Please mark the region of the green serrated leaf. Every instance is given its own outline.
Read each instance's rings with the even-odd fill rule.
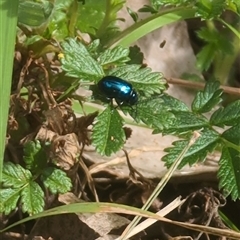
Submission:
[[[191,112],[189,112],[183,111],[185,112],[177,111],[170,111],[174,114],[175,118],[173,122],[173,123],[163,130],[163,134],[174,134],[179,135],[187,133],[189,131],[197,130],[202,128],[208,126],[208,120],[203,116],[199,116]]]
[[[93,40],[90,44],[86,46],[88,52],[95,56],[96,53],[98,53],[100,46],[100,40],[98,39],[94,39],[96,40]]]
[[[219,32],[217,30],[210,28],[212,29],[206,28],[202,28],[202,29],[198,31],[198,37],[202,39],[204,41],[208,43],[211,47],[215,49],[215,53],[228,54],[230,55],[234,53],[234,48],[232,42],[228,40],[230,39],[228,37],[224,36]],[[209,52],[211,52],[210,50]]]
[[[150,12],[152,14],[158,13],[158,10],[157,10],[151,6],[147,5],[144,5],[143,7],[138,10],[138,12]]]
[[[235,200],[240,197],[240,156],[239,152],[234,149],[230,148],[224,147],[222,151],[222,154],[220,159],[219,164],[220,167],[218,172],[219,184],[219,188],[225,190],[223,191],[225,196],[231,195],[232,199]]]
[[[106,2],[104,1],[89,0],[84,2],[86,3],[84,4],[79,4],[78,15],[77,27],[81,32],[85,33],[96,34],[96,29],[99,29],[104,18],[106,6]]]
[[[229,126],[237,124],[240,120],[240,100],[238,100],[236,101],[231,103],[227,106],[224,108],[222,107],[218,109],[218,110],[214,112],[210,119],[211,124],[222,127],[222,126],[226,125]]]
[[[51,167],[49,167],[45,169],[44,170],[42,174],[41,179],[43,182],[45,187],[49,189],[53,194],[60,193],[64,193],[69,192],[72,186],[71,181],[67,176],[66,173],[59,169]]]
[[[188,0],[151,0],[153,6],[157,9],[162,6],[180,6],[189,5],[190,3],[194,3],[194,1]]]
[[[28,26],[35,27],[37,27],[47,22],[48,21],[51,14],[54,6],[51,2],[47,1],[46,1],[39,3],[31,1],[26,1],[20,0],[22,1],[19,1],[18,15],[18,19],[19,23],[24,24]]]
[[[220,83],[216,81],[210,81],[212,82],[207,82],[203,91],[199,91],[195,97],[192,103],[192,111],[198,113],[205,113],[210,111],[214,107],[222,101],[221,96],[223,91],[220,88],[219,90]]]
[[[129,54],[130,60],[128,63],[129,64],[142,64],[144,59],[143,51],[142,53],[141,50],[137,45],[133,45],[135,46],[132,46],[129,48],[130,52]]]
[[[26,212],[32,215],[40,212],[43,211],[44,203],[44,193],[41,188],[36,182],[30,181],[28,185],[26,185],[24,189],[21,192],[21,198],[22,208],[23,212]]]
[[[236,13],[239,15],[240,15],[240,1],[238,0],[229,0],[227,6],[227,8]]]
[[[104,72],[102,68],[96,60],[92,58],[92,57],[85,46],[80,42],[74,39],[69,38],[68,40],[62,43],[64,57],[60,58],[62,64],[62,68],[65,72],[66,70],[66,75],[69,76],[78,78],[82,78],[82,80],[86,80],[91,81],[98,80],[104,76]]]
[[[137,22],[138,18],[138,14],[128,7],[127,6],[127,11],[128,13],[132,18],[134,22]]]
[[[208,29],[207,27],[202,27],[201,29],[197,31],[197,36],[201,39],[206,42],[215,42],[217,41],[217,37],[218,37],[217,31],[213,31],[212,29]]]
[[[182,162],[179,166],[179,168],[181,168],[187,164],[192,165],[198,162],[199,161],[203,161],[206,157],[208,153],[213,151],[217,145],[219,140],[219,135],[214,131],[209,129],[205,129],[200,133],[201,135],[191,147],[190,147],[182,161]],[[169,153],[162,158],[162,159],[165,163],[165,165],[169,168],[177,158],[182,151],[185,146],[189,143],[189,140],[181,140],[173,143],[174,147],[168,148],[163,151],[165,151]]]
[[[197,67],[202,71],[208,70],[215,56],[216,49],[214,44],[207,44],[207,45],[203,47],[201,51],[197,54]]]
[[[159,94],[160,93],[164,90],[166,89],[166,83],[161,73],[154,72],[149,68],[139,68],[142,66],[138,65],[126,65],[114,69],[114,70],[110,71],[110,74],[121,78],[132,83],[133,87],[144,96],[149,97],[155,93]]]
[[[117,152],[123,145],[125,141],[125,134],[123,128],[123,120],[116,109],[111,107],[112,106],[108,106],[96,119],[98,121],[94,124],[93,128],[93,132],[92,137],[93,145],[95,145],[96,149],[100,154],[104,155],[109,156],[113,153]]]
[[[225,9],[226,5],[225,0],[213,0],[211,1],[196,1],[195,5],[196,7],[197,12],[196,16],[200,17],[204,19],[211,19],[216,18],[222,14],[222,13]]]
[[[72,1],[61,1],[61,4],[58,0],[57,3],[53,9],[52,16],[51,14],[51,19],[48,25],[48,31],[51,33],[52,39],[57,39],[55,40],[61,41],[69,36],[69,21],[66,21],[67,18],[68,20],[68,14],[71,4]],[[57,25],[57,30],[56,28]]]
[[[228,141],[238,146],[240,146],[240,122],[238,123],[236,123],[238,124],[230,128],[224,132],[223,132],[221,136]]]
[[[124,75],[122,74],[126,74],[126,72],[134,72],[138,71],[141,67],[141,65],[135,64],[130,64],[132,65],[127,65],[119,66],[115,68],[110,69],[107,73],[109,73],[106,75],[112,75],[122,78],[120,77]]]
[[[116,26],[116,20],[120,20],[121,19],[117,19],[117,15],[118,11],[122,9],[123,5],[125,4],[125,0],[108,0],[106,6],[105,14],[104,18],[96,32],[96,38],[100,38],[102,43],[107,42],[115,35],[121,30],[118,29],[120,28]]]
[[[0,213],[5,213],[7,215],[14,209],[16,208],[18,200],[20,196],[20,190],[18,189],[6,188],[8,189],[0,189],[0,197],[1,201],[0,202]]]
[[[36,172],[43,169],[47,162],[47,158],[46,154],[39,141],[38,140],[34,142],[32,141],[29,142],[24,145],[24,157],[23,159],[26,164],[26,168],[32,171],[32,172]]]
[[[173,97],[165,93],[161,95],[161,99],[164,101],[164,105],[171,109],[172,111],[176,111],[185,112],[183,111],[189,112],[189,109],[186,104],[181,101],[180,100]]]
[[[120,46],[117,46],[112,49],[108,49],[104,51],[104,52],[99,55],[99,62],[101,65],[105,65],[113,63],[117,63],[116,64],[128,62],[131,59],[127,56],[129,55],[129,50],[128,48],[124,48]]]
[[[32,175],[30,171],[25,169],[18,164],[14,164],[10,162],[5,162],[3,168],[3,186],[6,187],[20,188],[28,182],[32,177]]]
[[[133,110],[135,110],[129,112],[134,119],[138,122],[141,121],[147,125],[148,126],[153,128],[155,133],[161,132],[162,129],[166,128],[173,123],[174,119],[174,115],[170,112],[168,107],[164,105],[163,101],[160,95],[159,97],[149,98],[145,100],[140,100]]]
[[[177,158],[184,148],[188,145],[189,141],[187,140],[179,140],[172,143],[173,147],[165,148],[164,151],[168,153],[167,154],[163,156],[162,161],[165,162],[165,166],[168,168],[174,163]]]

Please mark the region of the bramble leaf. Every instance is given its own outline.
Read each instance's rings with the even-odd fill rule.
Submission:
[[[26,168],[33,171],[34,172],[36,172],[43,169],[47,162],[47,157],[46,153],[43,149],[39,141],[34,141],[36,142],[30,141],[24,145],[24,157],[23,159],[26,164]]]
[[[197,14],[195,14],[199,17],[200,16],[204,19],[210,19],[219,17],[225,9],[226,7],[226,1],[224,0],[219,0],[205,1],[201,0],[203,1],[196,1],[195,6],[196,6]]]
[[[99,62],[101,65],[105,65],[113,63],[124,63],[129,61],[131,59],[127,56],[129,55],[129,50],[128,48],[124,48],[120,46],[118,46],[111,49],[107,49],[99,55]]]
[[[123,120],[116,109],[111,106],[108,106],[96,119],[97,122],[94,124],[92,137],[93,145],[95,145],[98,152],[103,155],[109,156],[113,153],[117,152],[123,145],[125,141],[125,134],[123,128]]]
[[[203,47],[199,53],[197,55],[197,67],[202,71],[208,70],[215,56],[215,52],[216,48],[215,48],[214,44],[207,44],[207,45]]]
[[[221,52],[227,54],[233,54],[234,50],[232,42],[228,40],[225,36],[221,35],[221,33],[216,30],[204,27],[197,31],[197,33],[198,37],[202,39],[204,41],[208,43],[213,45],[215,49],[215,52]]]
[[[161,95],[161,99],[165,102],[163,104],[168,107],[173,111],[180,111],[182,112],[187,111],[188,113],[189,109],[186,104],[179,100],[165,93]]]
[[[101,1],[89,0],[84,2],[84,4],[79,4],[78,8],[77,23],[76,28],[81,30],[80,31],[83,33],[89,33],[94,35],[96,34],[96,30],[99,29],[100,26],[104,18],[105,13],[106,9],[106,3],[103,1]]]
[[[100,47],[100,40],[98,39],[94,39],[96,40],[93,40],[90,44],[86,46],[88,52],[94,56],[95,56],[96,53],[97,55]]]
[[[8,188],[2,189],[1,193],[5,199],[5,202],[3,202],[3,211],[11,211],[15,207],[20,196],[21,196],[20,200],[23,206],[23,211],[32,214],[39,212],[43,210],[44,202],[44,194],[42,190],[38,184],[32,181],[32,175],[30,171],[23,168],[20,165],[11,163],[12,162],[7,162],[4,164],[3,179],[3,186]],[[6,206],[7,203],[10,206]]]
[[[65,72],[66,70],[66,75],[69,76],[79,78],[90,81],[97,80],[98,80],[105,75],[102,68],[96,60],[92,58],[91,54],[90,54],[85,46],[80,42],[74,39],[70,38],[68,40],[63,42],[62,45],[64,57],[60,58],[62,64],[62,68]]]
[[[118,18],[117,19],[117,15],[118,11],[122,9],[125,3],[125,0],[111,0],[107,2],[107,6],[105,2],[105,6],[104,18],[96,32],[96,38],[102,39],[101,40],[101,42],[104,43],[108,42],[111,38],[115,37],[116,34],[121,31],[120,30],[118,26],[117,28],[116,21],[117,20],[122,20]],[[96,1],[93,3],[96,4]],[[95,9],[95,5],[94,5],[94,9]],[[94,11],[92,10],[92,12],[96,12]],[[98,0],[97,3],[99,2]]]
[[[214,131],[209,129],[205,129],[200,133],[201,135],[196,141],[193,145],[192,144],[182,160],[181,165],[180,163],[179,168],[181,168],[187,164],[192,165],[197,162],[202,161],[205,159],[208,153],[213,151],[218,143],[219,139],[219,135]],[[189,142],[189,140],[180,140],[173,143],[173,147],[167,148],[163,150],[169,153],[162,158],[162,159],[165,163],[165,165],[169,168],[178,157],[179,155]]]
[[[18,23],[26,25],[30,28],[31,27],[39,27],[40,29],[40,26],[46,25],[52,13],[52,11],[54,7],[53,3],[48,1],[43,2],[23,1],[19,1],[18,16]]]
[[[154,133],[160,131],[165,128],[166,128],[170,125],[171,125],[174,120],[174,116],[169,110],[163,103],[163,101],[160,96],[159,97],[155,97],[140,101],[139,101],[137,105],[132,108],[129,112],[134,119],[138,122],[142,121],[144,123],[148,126],[154,129]]]
[[[137,22],[138,18],[138,14],[130,8],[128,7],[127,6],[127,11],[130,16],[131,16],[134,22]]]
[[[208,120],[203,116],[199,116],[191,112],[182,111],[184,112],[178,111],[170,111],[174,114],[175,118],[171,125],[164,129],[162,133],[165,134],[172,134],[179,135],[187,133],[189,131],[197,130],[202,128],[208,126]]]
[[[143,7],[138,10],[138,12],[147,12],[148,14],[148,12],[152,14],[158,13],[158,8],[153,7],[155,6],[144,5]]]
[[[5,162],[3,168],[3,186],[6,187],[20,188],[28,182],[32,177],[32,175],[30,171],[25,169],[18,164],[14,164],[10,162]]]
[[[225,147],[222,150],[222,154],[220,159],[219,164],[220,167],[218,172],[219,184],[219,188],[224,190],[223,192],[225,196],[231,195],[232,199],[235,200],[240,197],[240,156],[239,151],[236,150],[231,148]]]
[[[59,169],[51,167],[45,168],[42,174],[41,179],[43,182],[44,186],[50,190],[53,194],[60,193],[65,193],[71,189],[72,185],[71,180],[67,177],[66,173]]]
[[[144,59],[144,56],[142,51],[141,53],[141,49],[136,45],[129,47],[130,53],[129,52],[130,62],[129,60],[128,64],[142,64]]]
[[[234,144],[238,146],[240,146],[240,122],[238,123],[236,123],[238,124],[230,128],[224,132],[222,133],[221,137]]]
[[[240,100],[238,100],[231,103],[227,106],[224,108],[222,107],[218,109],[218,110],[214,112],[210,119],[210,123],[214,125],[219,126],[221,127],[225,125],[230,126],[240,122]]]
[[[232,43],[229,39],[224,36],[222,36],[217,30],[210,28],[212,29],[206,28],[200,28],[202,29],[197,32],[199,39],[200,37],[203,41],[207,42],[207,45],[203,47],[201,51],[197,54],[197,65],[201,71],[206,70],[210,67],[210,65],[215,58],[218,58],[226,55],[230,55],[234,53],[234,48]]]
[[[222,101],[221,96],[223,91],[220,89],[219,88],[220,84],[216,81],[212,81],[207,83],[203,91],[199,91],[195,97],[192,103],[192,111],[196,113],[205,113],[210,111],[211,109]]]
[[[0,200],[1,198],[0,205],[0,213],[5,213],[7,215],[14,209],[16,208],[18,200],[19,200],[20,194],[20,189],[17,189],[7,188],[5,189],[0,189]]]
[[[44,193],[41,188],[36,182],[30,181],[29,184],[26,185],[21,192],[21,198],[22,208],[23,212],[27,212],[31,215],[38,213],[42,211],[43,211],[44,203]]]
[[[161,73],[156,72],[152,72],[150,68],[141,68],[141,65],[125,65],[116,68],[109,71],[109,75],[113,75],[121,78],[132,83],[134,89],[135,89],[144,96],[149,97],[155,93],[159,94],[164,90],[166,89],[166,83]]]

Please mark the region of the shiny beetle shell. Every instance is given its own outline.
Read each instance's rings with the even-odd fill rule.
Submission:
[[[136,91],[133,89],[131,84],[124,80],[120,78],[113,76],[106,76],[101,79],[98,83],[98,87],[101,93],[105,95],[107,98],[112,99],[114,98],[118,104],[127,104],[132,105],[136,104],[138,100],[138,96]]]

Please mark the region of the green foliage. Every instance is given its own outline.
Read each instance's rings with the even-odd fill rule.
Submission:
[[[196,96],[193,102],[192,103],[192,108],[193,112],[198,113],[205,113],[211,111],[211,109],[220,103],[222,99],[221,100],[222,91],[223,90],[219,89],[219,82],[215,81],[214,81],[207,83],[205,91],[199,91]]]
[[[96,147],[97,151],[103,155],[109,156],[113,153],[117,152],[123,145],[125,141],[125,134],[123,128],[123,120],[115,108],[113,108],[109,105],[96,119],[96,124],[94,125],[92,137],[93,143]]]
[[[3,0],[1,3],[0,13],[1,17],[0,26],[1,31],[0,38],[0,75],[1,73],[0,84],[1,91],[0,98],[0,157],[0,183],[2,180],[3,161],[6,143],[6,133],[9,109],[9,103],[11,84],[12,75],[13,67],[13,60],[14,50],[16,35],[17,15],[19,2],[17,1],[11,2],[7,0]]]
[[[219,0],[207,1],[204,0],[200,1],[196,1],[196,8],[198,9],[197,14],[199,16],[204,19],[210,19],[214,18],[219,17],[222,13],[227,7],[226,2],[225,0]]]
[[[129,81],[137,92],[139,99],[137,104],[132,106],[125,104],[117,107],[126,114],[130,114],[136,122],[141,122],[152,128],[154,133],[171,134],[184,139],[176,141],[171,148],[165,149],[168,153],[163,159],[168,167],[173,163],[182,150],[189,142],[194,131],[198,131],[200,136],[194,144],[189,149],[180,165],[181,168],[187,164],[192,165],[200,161],[204,161],[208,153],[210,153],[217,147],[220,149],[230,148],[232,152],[239,151],[240,134],[236,134],[237,130],[235,125],[240,119],[240,100],[236,101],[225,107],[220,107],[214,111],[209,119],[202,114],[212,111],[222,100],[222,91],[219,87],[219,82],[213,81],[209,81],[206,85],[203,91],[198,92],[194,100],[190,109],[182,102],[164,93],[165,86],[161,74],[152,72],[149,68],[136,64],[127,63],[129,51],[124,48],[118,46],[109,50],[100,50],[95,43],[95,46],[98,50],[98,57],[93,55],[91,51],[92,47],[89,48],[90,51],[82,45],[75,40],[71,39],[66,42],[71,42],[73,46],[77,46],[78,53],[80,52],[79,47],[84,48],[85,54],[82,54],[82,61],[86,63],[79,66],[74,76],[79,78],[79,82],[86,80],[92,81],[95,83],[104,75],[113,75]],[[92,141],[98,152],[108,156],[122,148],[126,138],[125,134],[123,130],[124,122],[113,103],[108,100],[98,96],[99,92],[93,87],[93,93],[94,99],[99,99],[104,102],[108,103],[108,107],[96,118],[93,128]],[[97,62],[95,67],[101,69],[104,73],[95,72],[96,79],[92,79],[92,72],[88,75],[85,66],[90,58]],[[233,191],[228,184],[223,185],[221,181],[220,187],[224,188],[226,194],[231,194],[232,198],[240,197],[239,187],[239,183],[235,181],[236,185]],[[214,126],[222,127],[225,125],[232,126],[233,130],[231,128],[222,134],[215,130]],[[67,72],[67,74],[71,73],[70,64],[71,61],[78,61],[72,57],[70,62],[62,61],[63,67]],[[64,59],[68,59],[68,54],[75,56],[74,50],[69,51],[70,48],[65,48]],[[227,175],[231,175],[231,180],[236,178],[235,170],[231,172],[229,170]],[[233,157],[233,154],[225,154],[221,161],[226,165],[226,156]],[[218,177],[224,178],[222,170]],[[64,41],[63,46],[68,46]],[[228,162],[233,161],[228,158]]]
[[[148,99],[140,100],[135,109],[135,111],[131,111],[130,113],[133,118],[138,122],[142,121],[144,123],[148,126],[154,129],[155,131],[166,128],[170,125],[172,124],[175,119],[173,114],[169,111],[169,107],[164,105],[164,103],[161,98],[161,96],[156,96],[158,97],[153,97]]]
[[[207,0],[194,0],[196,1],[188,0],[151,0],[152,6],[152,8],[156,10],[157,11],[161,7],[167,7],[165,6],[171,7],[175,6],[177,7],[181,6],[192,7],[196,10],[196,16],[200,17],[204,19],[210,19],[219,17],[226,9],[229,9],[239,14],[240,10],[240,5],[238,0],[227,0],[229,1],[223,0],[215,0],[211,1]]]
[[[47,163],[47,158],[48,158],[46,153],[42,147],[39,141],[35,141],[37,142],[30,142],[24,146],[24,161],[26,165],[26,169],[31,170],[36,173],[38,171],[45,167]]]
[[[191,165],[195,164],[196,162],[203,161],[206,157],[208,152],[212,152],[215,148],[217,145],[219,137],[218,133],[213,130],[209,129],[206,128],[199,132],[200,136],[194,144],[190,147],[182,161],[182,162],[179,167],[180,168],[188,164]],[[166,166],[170,168],[171,165],[177,157],[181,152],[183,148],[187,145],[189,141],[187,140],[180,140],[173,143],[174,147],[165,149],[168,154],[164,156],[162,160],[166,162]]]
[[[239,183],[240,181],[240,177],[239,173],[240,169],[240,165],[239,150],[236,150],[232,148],[225,146],[222,150],[222,154],[219,163],[219,172],[218,170],[219,185],[220,189],[223,189],[226,196],[231,195],[232,199],[234,200],[239,199],[240,187]]]
[[[223,189],[226,196],[229,195],[235,200],[240,197],[240,183],[239,178],[240,156],[240,101],[238,100],[225,107],[220,107],[214,111],[209,120],[201,114],[210,111],[222,100],[221,97],[222,91],[219,87],[219,82],[208,82],[203,91],[198,92],[192,104],[192,113],[184,107],[184,111],[181,109],[178,110],[175,108],[169,111],[175,115],[175,121],[165,129],[160,129],[156,132],[161,132],[165,134],[173,134],[177,136],[181,136],[184,140],[179,140],[173,143],[172,147],[165,149],[167,153],[163,158],[167,167],[171,166],[183,149],[189,142],[193,131],[197,131],[200,136],[194,144],[189,149],[183,159],[180,168],[187,164],[192,165],[205,159],[208,153],[212,152],[217,146],[219,151],[221,151],[220,168],[218,173],[219,181],[219,187]],[[214,129],[214,126],[223,127],[225,126],[223,125],[232,126],[221,134],[221,133]]]
[[[134,25],[122,32],[116,25],[118,12],[126,1],[120,0],[111,0],[99,1],[95,0],[81,1],[73,0],[40,1],[29,0],[20,2],[19,9],[19,26],[21,33],[18,37],[16,46],[20,46],[21,53],[32,53],[33,63],[40,57],[45,76],[49,82],[45,92],[41,92],[38,98],[42,99],[46,92],[51,89],[60,89],[62,95],[57,97],[58,104],[67,97],[73,98],[72,92],[81,85],[93,91],[93,98],[107,103],[106,109],[95,119],[92,136],[92,143],[101,154],[110,155],[122,148],[125,142],[124,121],[117,110],[121,110],[126,114],[130,114],[136,122],[141,122],[152,128],[154,133],[171,134],[183,138],[173,143],[173,147],[167,149],[167,154],[163,159],[167,166],[171,166],[184,147],[189,143],[190,136],[196,131],[201,135],[189,149],[180,166],[188,164],[192,165],[205,159],[208,153],[213,151],[217,147],[221,154],[219,174],[219,186],[234,199],[240,198],[239,173],[240,100],[236,101],[225,107],[218,108],[209,119],[201,114],[212,111],[222,100],[218,82],[208,82],[204,90],[198,93],[193,101],[191,110],[182,102],[164,93],[166,86],[163,76],[142,65],[144,57],[137,47],[132,48],[124,47],[150,32],[164,25],[183,19],[198,17],[205,20],[218,20],[227,27],[226,36],[231,31],[236,34],[232,41],[227,37],[223,37],[212,22],[208,21],[206,27],[199,30],[197,34],[206,44],[198,55],[198,65],[202,71],[208,70],[213,62],[216,69],[219,65],[216,61],[220,62],[239,51],[235,39],[239,40],[239,34],[236,28],[237,24],[225,23],[220,17],[225,10],[231,10],[239,16],[240,6],[239,1],[226,1],[222,0],[206,1],[173,0],[169,1],[152,0],[151,6],[144,5],[138,12],[150,12],[154,15],[144,20],[139,20],[137,14],[128,8],[129,13],[135,21]],[[24,146],[24,156],[20,166],[9,161],[4,163],[2,186],[0,190],[0,212],[8,214],[17,207],[22,206],[23,212],[34,214],[42,211],[44,206],[44,191],[42,187],[47,189],[53,194],[64,193],[70,190],[72,185],[70,180],[64,172],[52,166],[49,162],[48,153],[38,141],[30,142]],[[105,75],[113,75],[129,81],[138,94],[139,100],[137,104],[133,106],[125,105],[117,106],[99,94],[96,84]],[[47,53],[58,53],[62,68],[60,72],[49,70],[52,63],[44,61],[48,58]],[[229,129],[220,134],[214,127],[223,127],[229,125]],[[90,38],[89,42],[83,39],[82,33],[87,33]],[[32,89],[36,89],[36,95],[42,86],[34,85]],[[45,106],[47,102],[41,102],[41,107]],[[27,102],[32,106],[34,102]],[[6,145],[3,140],[1,146]]]
[[[62,170],[56,168],[50,167],[49,167],[45,169],[44,170],[41,175],[41,179],[45,187],[49,189],[51,193],[55,194],[60,193],[65,193],[71,189],[72,185],[70,180]]]
[[[78,15],[76,27],[82,32],[92,34],[90,35],[95,35],[98,28],[99,29],[101,25],[101,24],[104,19],[104,15],[105,15],[107,1],[101,1],[89,0],[84,3],[86,4],[79,4]],[[72,9],[72,13],[75,13],[73,12],[77,10],[76,9]],[[71,12],[68,13],[71,14]]]
[[[212,125],[213,124],[221,127],[225,125],[230,126],[235,124],[239,122],[240,120],[240,100],[236,100],[238,101],[233,102],[226,107],[224,108],[222,107],[215,111],[210,120]]]
[[[240,1],[236,0],[215,0],[211,1],[207,0],[194,1],[186,0],[166,0],[162,1],[158,0],[151,0],[151,6],[146,5],[138,11],[140,12],[149,12],[155,15],[155,19],[160,13],[161,22],[164,22],[164,14],[167,18],[166,8],[176,15],[182,15],[184,11],[191,9],[193,11],[191,18],[196,17],[206,21],[206,27],[203,27],[196,31],[197,36],[206,44],[202,47],[197,54],[197,67],[203,72],[208,71],[212,72],[212,77],[220,81],[221,84],[225,84],[230,78],[232,74],[232,65],[237,58],[240,47],[239,42],[240,36],[239,31]],[[228,14],[222,15],[226,10],[236,13],[232,14],[231,24],[227,18],[228,23],[224,20]],[[141,27],[141,32],[148,30],[144,29],[144,22],[136,31],[137,32]],[[185,14],[184,19],[189,19]],[[153,20],[149,18],[149,22]],[[139,26],[142,22],[138,22]],[[125,41],[122,39],[121,43]],[[223,24],[226,28],[222,27]],[[152,21],[152,27],[154,24]],[[148,25],[147,21],[145,24]],[[134,35],[136,35],[135,31]]]
[[[0,190],[2,198],[1,208],[1,212],[8,214],[17,207],[17,203],[20,198],[21,205],[22,203],[22,208],[23,212],[27,212],[30,214],[34,214],[43,211],[44,203],[43,198],[44,194],[42,190],[38,184],[33,181],[33,177],[30,171],[25,169],[16,163],[16,165],[10,162],[4,163],[3,176],[3,189]]]
[[[112,49],[108,49],[101,53],[100,52],[99,59],[100,64],[104,66],[115,63],[115,64],[119,64],[127,62],[131,59],[128,57],[129,53],[129,49],[120,47],[121,46],[118,46]]]
[[[137,22],[138,18],[138,14],[132,10],[128,7],[127,6],[127,10],[129,14],[132,18],[134,22]]]
[[[96,60],[92,58],[91,54],[88,52],[86,47],[80,42],[78,42],[73,39],[69,39],[69,40],[62,43],[63,51],[65,56],[61,58],[62,66],[63,70],[65,71],[67,76],[76,77],[78,77],[83,79],[87,79],[96,80],[104,74],[103,71],[102,67],[98,64]]]
[[[39,27],[44,24],[48,22],[53,10],[53,3],[49,2],[50,1],[36,2],[28,1],[24,0],[20,0],[18,12],[18,22],[21,24],[27,25],[29,27]]]
[[[152,127],[158,126],[159,127],[169,123],[173,114],[168,112],[164,107],[159,107],[162,100],[157,97],[151,99],[150,96],[159,95],[165,88],[165,82],[161,74],[152,72],[150,68],[142,68],[141,65],[131,64],[125,64],[129,60],[129,50],[119,46],[107,50],[99,51],[98,56],[93,56],[91,52],[93,47],[87,48],[81,43],[76,40],[69,39],[62,43],[64,56],[61,60],[62,64],[62,68],[66,71],[66,75],[80,78],[79,79],[79,84],[83,81],[91,81],[96,82],[101,79],[103,75],[113,75],[129,81],[138,92],[141,93],[142,98],[136,107],[122,106],[123,111],[132,115],[137,121],[141,121]],[[123,145],[125,141],[125,136],[123,130],[123,120],[113,106],[109,106],[104,112],[97,117],[93,130],[92,140],[98,151],[102,154],[109,155],[119,150]],[[93,89],[93,94],[95,99],[99,99],[97,89]],[[103,66],[110,68],[105,70],[105,74],[103,72]],[[92,67],[93,63],[95,64],[93,70]],[[114,64],[115,68],[110,67]],[[160,120],[164,119],[163,124]]]
[[[219,57],[223,58],[225,54],[226,55],[230,55],[233,54],[234,50],[233,45],[226,36],[222,36],[220,32],[219,32],[215,29],[202,28],[202,29],[197,32],[199,38],[206,42],[207,43],[203,48],[198,54],[197,56],[198,62],[198,66],[201,71],[209,69],[210,65],[216,57],[220,58]]]
[[[26,168],[22,167],[21,165],[10,162],[5,162],[3,169],[3,178],[2,185],[3,187],[0,191],[1,200],[0,207],[0,212],[3,213],[8,214],[18,206],[22,206],[22,211],[30,214],[30,215],[38,213],[43,211],[44,207],[44,193],[41,187],[38,182],[39,179],[50,192],[54,194],[59,193],[64,193],[70,190],[72,185],[70,180],[62,170],[52,167],[47,167],[47,156],[44,149],[43,149],[38,141],[34,142],[29,142],[25,145],[24,150],[24,157],[23,159],[26,165]]]

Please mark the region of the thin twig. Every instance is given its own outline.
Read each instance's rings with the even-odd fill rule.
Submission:
[[[166,78],[167,82],[170,84],[182,86],[193,89],[202,89],[206,86],[205,85],[204,83],[190,81],[176,78]],[[240,88],[231,87],[222,85],[220,85],[220,88],[223,89],[224,92],[230,94],[240,96]]]

